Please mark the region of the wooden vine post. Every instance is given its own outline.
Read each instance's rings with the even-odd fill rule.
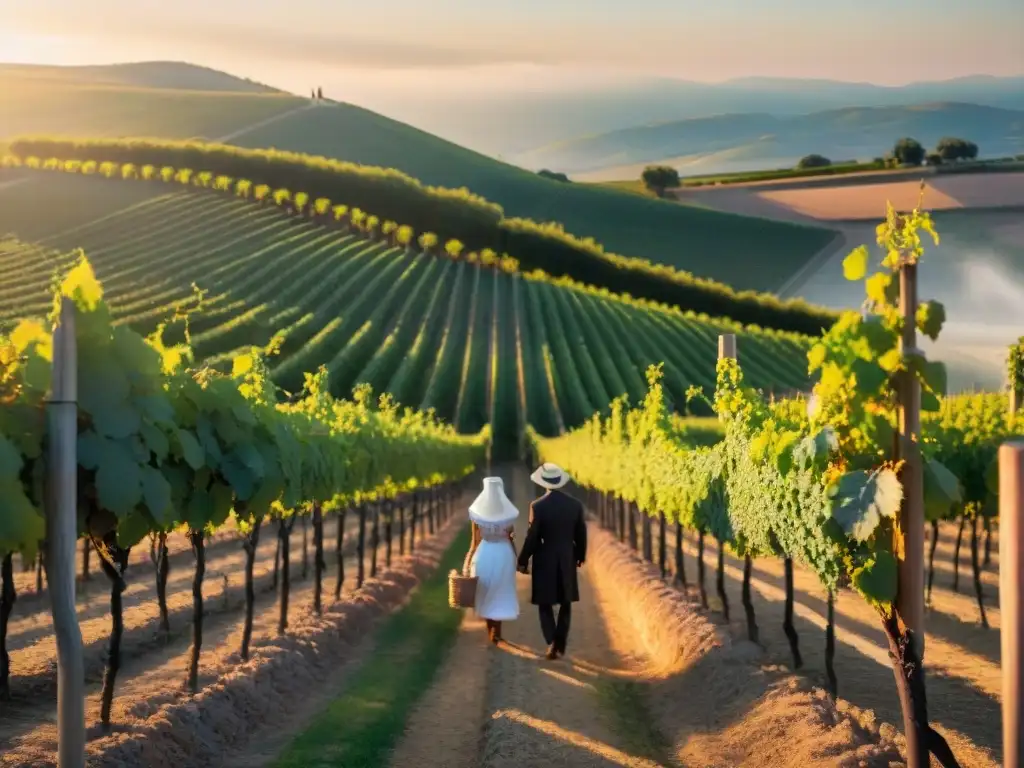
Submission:
[[[58,658],[58,768],[85,768],[85,698],[83,644],[76,608],[77,484],[77,352],[74,303],[65,297],[61,302],[58,324],[53,333],[52,393],[47,408],[48,455],[46,504],[47,532],[47,575]]]
[[[999,451],[999,552],[1001,628],[1002,705],[1003,719],[1003,765],[1007,768],[1016,768],[1024,763],[1024,709],[1020,694],[1024,686],[1024,560],[1022,556],[1024,539],[1024,442],[1016,441],[1003,444]]]
[[[910,634],[916,657],[923,662],[924,646],[924,605],[925,563],[924,552],[925,524],[922,458],[919,448],[921,428],[921,384],[912,371],[905,371],[900,382],[898,420],[898,452],[894,458],[904,460],[900,478],[904,491],[897,530],[896,550],[899,566],[897,608],[900,618]],[[903,323],[900,347],[903,355],[924,355],[917,347],[916,315],[918,306],[917,289],[917,264],[912,261],[902,264],[899,272],[900,308]]]

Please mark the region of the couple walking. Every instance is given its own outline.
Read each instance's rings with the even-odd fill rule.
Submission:
[[[545,494],[531,503],[528,532],[520,552],[516,555],[514,525],[520,512],[506,496],[501,478],[485,478],[483,491],[470,507],[469,512],[473,533],[470,555],[471,574],[477,577],[475,613],[486,620],[491,643],[501,643],[502,622],[518,619],[519,609],[515,579],[517,571],[528,575],[531,558],[533,563],[531,603],[538,606],[541,628],[547,648],[546,658],[553,659],[565,654],[570,624],[572,603],[579,600],[577,569],[583,565],[586,556],[587,534],[582,503],[561,491],[570,481],[569,476],[555,464],[544,464],[531,475],[531,481],[546,490]]]

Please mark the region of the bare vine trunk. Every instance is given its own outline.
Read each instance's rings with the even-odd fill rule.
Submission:
[[[675,532],[675,545],[674,549],[675,559],[675,570],[674,585],[682,587],[685,592],[688,588],[688,585],[685,567],[683,544],[683,527],[681,522],[677,522]]]
[[[803,666],[802,657],[799,648],[799,638],[793,621],[794,609],[794,582],[793,563],[792,559],[787,557],[784,561],[784,579],[785,597],[783,629],[789,643],[795,669],[799,669]]]
[[[959,592],[959,557],[964,530],[966,522],[966,518],[961,515],[959,519],[959,524],[957,536],[954,548],[953,561],[953,577],[952,588],[954,592]]]
[[[276,542],[274,566],[273,572],[272,585],[273,589],[277,591],[279,584],[280,565],[281,557],[281,540],[279,536]]]
[[[245,612],[241,650],[241,659],[249,661],[254,612],[255,600],[254,566],[262,523],[262,519],[257,519],[243,542],[243,547],[246,555],[245,570]]]
[[[989,628],[984,603],[984,598],[981,579],[981,570],[979,553],[978,516],[975,514],[972,519],[971,542],[971,556],[973,581],[976,599],[978,605],[980,622],[983,628]]]
[[[728,598],[725,587],[724,560],[724,543],[721,539],[717,539],[718,551],[716,575],[716,590],[721,601],[724,618],[727,623],[730,619],[730,608]]]
[[[380,542],[380,528],[381,506],[379,502],[375,508],[373,514],[373,523],[371,531],[371,549],[370,578],[376,578],[378,567],[378,554]]]
[[[17,599],[14,581],[13,564],[13,557],[10,553],[3,557],[0,566],[0,611],[0,700],[9,700],[10,696],[9,684],[10,676],[10,659],[7,647],[7,636],[10,617]]]
[[[116,533],[107,535],[101,550],[99,546],[96,551],[100,554],[102,570],[111,583],[110,605],[111,619],[111,633],[101,695],[101,723],[104,728],[109,728],[116,678],[121,666],[121,643],[124,629],[122,596],[126,586],[123,576],[127,568],[129,552],[116,546]]]
[[[749,554],[744,557],[744,566],[742,590],[742,603],[746,616],[746,620],[748,632],[748,639],[754,643],[759,643],[759,629],[756,622],[756,618],[751,596],[752,559]]]
[[[85,583],[91,580],[90,564],[91,546],[91,542],[88,536],[83,538],[83,552],[82,575],[82,579]]]
[[[417,519],[420,513],[420,497],[418,493],[414,493],[410,514],[409,537],[409,550],[410,554],[415,552],[415,538]]]
[[[295,519],[293,515],[289,521],[282,517],[279,521],[278,533],[279,547],[281,554],[281,574],[280,607],[278,627],[278,634],[283,634],[287,631],[290,593],[290,537]]]
[[[302,579],[304,580],[308,577],[309,555],[308,516],[302,515],[302,534],[303,538],[302,545]]]
[[[385,527],[385,566],[390,567],[392,563],[393,537],[393,519],[394,507],[392,503],[388,502],[386,506]]]
[[[931,536],[928,559],[928,571],[926,595],[926,603],[931,604],[934,575],[934,557],[937,545],[939,534],[939,525],[938,521],[932,521],[931,526]]]
[[[645,514],[637,508],[637,512],[641,516],[641,528],[643,555],[644,559],[649,563],[653,562],[653,528],[651,518],[649,514]]]
[[[362,504],[359,508],[359,521],[357,547],[357,589],[363,586],[365,575],[365,555],[366,533],[366,518],[367,512],[366,505]]]
[[[335,552],[337,568],[337,576],[334,593],[334,597],[336,601],[340,599],[345,576],[344,569],[344,559],[343,552],[344,534],[348,509],[343,507],[338,516],[337,535]]]
[[[666,542],[667,532],[667,523],[666,518],[663,512],[659,512],[658,521],[659,519],[659,533],[658,558],[660,574],[662,579],[667,578],[667,546]]]
[[[631,502],[624,502],[627,508],[628,522],[629,546],[633,552],[639,552],[639,540],[637,526],[637,515],[638,511],[635,505]]]
[[[314,532],[314,588],[313,607],[315,612],[318,616],[322,615],[322,592],[323,576],[326,569],[326,563],[324,557],[324,550],[323,519],[322,508],[319,502],[313,504],[312,517]]]
[[[698,571],[697,575],[701,608],[708,609],[708,603],[706,588],[706,571],[704,557],[705,531],[701,528],[698,532],[698,544],[697,567]]]
[[[983,567],[988,568],[991,563],[992,528],[992,519],[986,516],[983,519],[985,534],[984,556]]]
[[[195,561],[195,569],[192,587],[193,609],[192,644],[191,648],[187,683],[189,691],[195,695],[198,691],[198,677],[199,663],[203,639],[203,619],[204,615],[203,594],[203,584],[206,569],[205,534],[200,530],[191,530],[188,535]]]
[[[826,673],[829,683],[829,690],[834,699],[838,696],[838,682],[834,667],[835,651],[835,634],[834,607],[835,595],[832,589],[828,590],[827,607],[827,615],[825,661]]]
[[[405,537],[405,531],[406,527],[405,522],[405,504],[404,500],[398,505],[398,532],[399,554],[402,557],[405,553],[406,546]]]
[[[882,623],[889,645],[890,657],[904,720],[904,731],[909,766],[925,768],[929,765],[929,753],[935,756],[943,768],[959,768],[959,764],[944,738],[930,726],[928,718],[923,666],[914,649],[911,632],[905,628],[894,610],[887,616],[883,616]]]
[[[169,553],[167,545],[167,533],[161,532],[158,536],[156,544],[156,559],[154,564],[156,575],[157,596],[160,619],[159,630],[165,633],[170,633],[170,626],[167,602],[167,585],[169,577]]]

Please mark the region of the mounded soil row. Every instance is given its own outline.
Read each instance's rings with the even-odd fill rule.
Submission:
[[[215,617],[207,616],[200,691],[195,697],[169,682],[168,673],[180,681],[189,642],[186,637],[171,641],[163,651],[137,660],[137,670],[129,663],[123,674],[126,680],[116,696],[113,733],[103,735],[95,723],[96,693],[88,695],[87,718],[91,725],[87,764],[92,768],[132,766],[191,768],[224,765],[232,753],[257,734],[280,729],[291,711],[298,709],[327,681],[337,680],[338,668],[359,655],[352,652],[382,616],[403,603],[412,589],[437,566],[445,550],[465,522],[457,516],[429,540],[417,541],[415,553],[394,559],[392,568],[383,569],[360,589],[346,594],[332,606],[326,594],[324,615],[318,618],[306,609],[312,585],[293,585],[293,615],[287,635],[275,636],[277,607],[272,595],[265,595],[257,605],[252,656],[243,664],[237,652],[240,615],[218,623]],[[52,723],[38,725],[18,739],[0,757],[2,766],[55,766],[56,733]]]
[[[811,686],[806,680],[764,663],[761,648],[747,641],[735,641],[724,627],[716,625],[680,591],[665,584],[656,567],[639,559],[609,534],[592,524],[588,570],[619,628],[627,631],[647,669],[640,678],[650,710],[660,731],[671,741],[674,758],[682,764],[726,768],[738,766],[885,766],[900,760],[901,735],[890,725],[876,723],[874,716]]]

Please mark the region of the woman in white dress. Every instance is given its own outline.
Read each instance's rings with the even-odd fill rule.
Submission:
[[[496,645],[501,641],[501,622],[518,619],[519,611],[516,583],[516,555],[513,530],[519,511],[504,493],[502,479],[495,477],[484,478],[482,492],[469,508],[469,515],[472,525],[472,543],[470,552],[471,574],[478,578],[474,613],[486,620],[490,641]]]

